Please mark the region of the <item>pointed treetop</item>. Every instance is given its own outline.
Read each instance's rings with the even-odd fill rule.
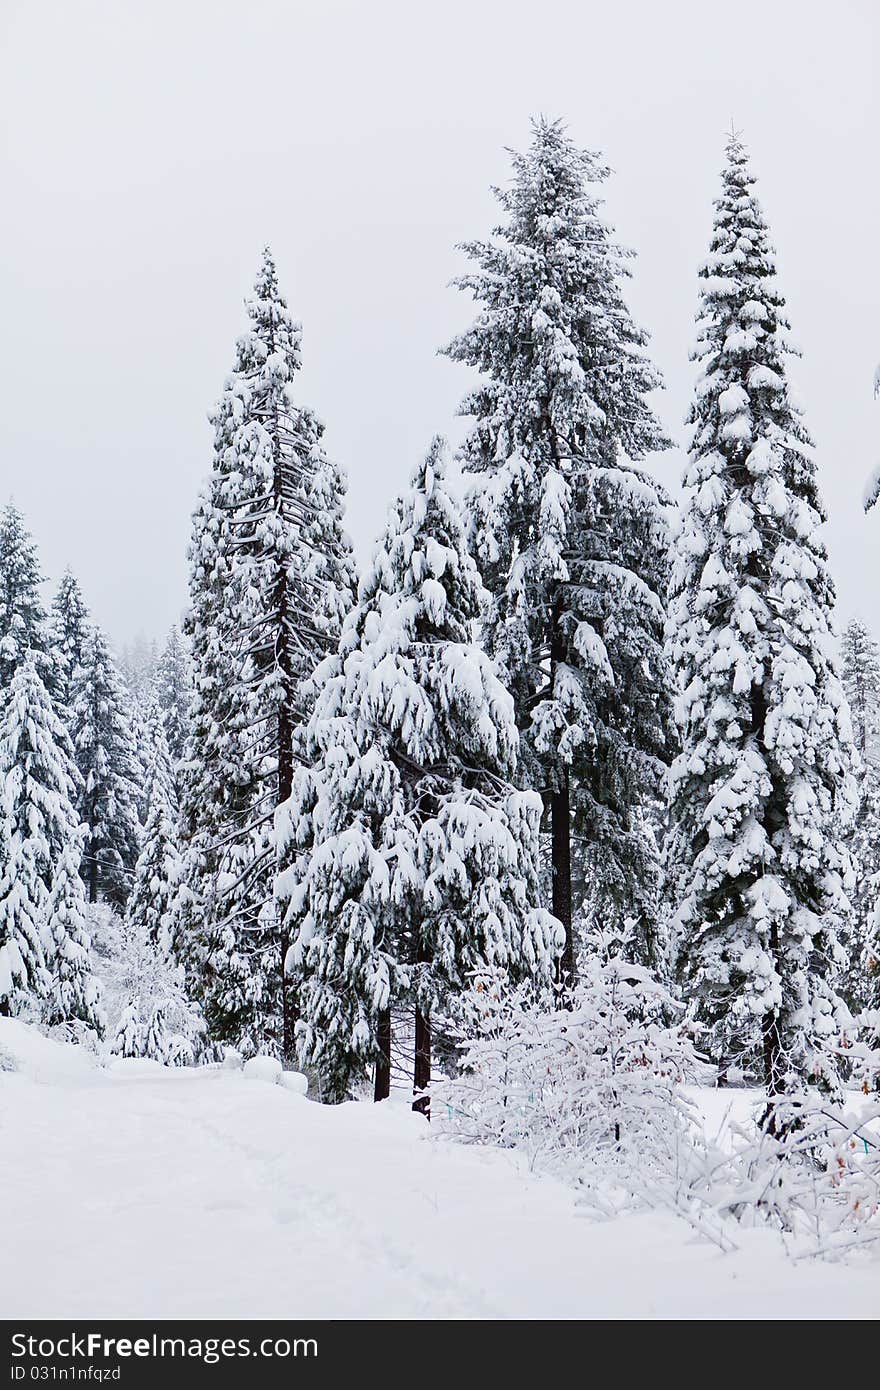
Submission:
[[[279,387],[283,389],[301,365],[301,323],[293,318],[280,288],[275,263],[268,245],[263,251],[261,265],[255,280],[253,295],[245,298],[245,305],[250,323],[248,329],[237,341],[237,358],[233,375],[227,382],[227,393],[231,388],[235,396],[241,390],[241,375],[258,379],[258,389]],[[216,421],[218,410],[216,406],[212,418]]]
[[[743,141],[743,131],[736,128],[734,121],[731,118],[730,128],[726,135],[726,150],[728,157],[733,158],[741,155],[746,156],[747,153]]]
[[[0,688],[8,687],[19,664],[31,650],[42,654],[41,673],[49,679],[51,662],[46,655],[45,612],[40,592],[42,581],[35,542],[25,526],[23,515],[11,500],[0,514],[0,573],[2,580],[0,587]]]
[[[267,244],[263,249],[260,269],[257,274],[254,285],[254,292],[259,299],[277,299],[284,303],[283,298],[280,293],[276,265],[270,248]]]
[[[755,175],[751,172],[749,151],[743,141],[742,132],[732,126],[726,136],[725,145],[726,162],[722,174],[725,193],[714,203],[717,209],[722,203],[725,195],[729,197],[731,187],[741,196],[757,182]],[[751,194],[752,200],[759,215],[761,224],[764,225],[760,206]]]

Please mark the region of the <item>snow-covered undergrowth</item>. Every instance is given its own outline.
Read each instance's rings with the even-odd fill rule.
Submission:
[[[182,970],[162,947],[151,939],[141,922],[124,917],[108,904],[98,902],[84,908],[82,942],[88,950],[89,970],[103,1030],[101,1034],[79,1017],[57,1023],[43,998],[22,996],[16,1001],[17,1016],[38,1028],[59,1043],[78,1043],[104,1062],[114,1056],[147,1058],[183,1067],[214,1053],[207,1050],[201,1011],[185,993]]]
[[[142,921],[129,916],[122,920],[107,903],[89,905],[88,922],[92,952],[92,968],[102,987],[109,1026],[99,1051],[129,1057],[148,1057],[173,1065],[188,1065],[199,1058],[204,1048],[204,1024],[199,1010],[185,993],[182,968],[150,936]]]
[[[781,1108],[778,1134],[756,1124],[757,1113],[745,1121],[728,1118],[713,1141],[702,1140],[699,1171],[688,1187],[688,1200],[696,1207],[710,1210],[719,1217],[734,1217],[739,1227],[768,1225],[779,1233],[788,1251],[797,1258],[812,1256],[835,1257],[871,1252],[876,1257],[880,1244],[880,1098],[852,1092],[841,1106],[817,1095],[806,1098],[800,1105]],[[766,1110],[761,1096],[758,1109]]]
[[[602,1222],[590,1219],[569,1184],[532,1172],[521,1153],[433,1140],[426,1123],[401,1102],[323,1106],[232,1067],[168,1068],[146,1060],[114,1059],[104,1067],[85,1048],[54,1042],[20,1021],[0,1019],[0,1049],[16,1066],[0,1073],[0,1190],[14,1197],[5,1203],[0,1298],[5,1317],[72,1317],[657,1318],[874,1318],[880,1299],[880,1262],[793,1261],[769,1230],[736,1226],[738,1250],[725,1255],[672,1213],[645,1209]],[[727,1107],[744,1126],[758,1102],[755,1093],[688,1089],[687,1095],[706,1115],[713,1133]]]
[[[674,1023],[680,1008],[648,971],[612,952],[598,952],[582,963],[582,979],[563,1007],[536,1007],[524,989],[505,992],[500,978],[478,977],[464,1009],[459,1071],[433,1088],[438,1131],[458,1141],[509,1148],[524,1156],[530,1170],[551,1174],[573,1185],[581,1204],[604,1216],[645,1209],[670,1209],[723,1250],[735,1249],[745,1226],[767,1226],[779,1234],[792,1254],[837,1256],[880,1246],[880,1096],[853,1091],[842,1106],[815,1093],[777,1107],[771,1125],[762,1104],[744,1119],[725,1118],[715,1134],[707,1135],[698,1099],[715,1076],[699,1057],[686,1031]]]
[[[433,1088],[440,1130],[457,1139],[516,1149],[525,1155],[530,1168],[572,1181],[583,1199],[605,1214],[656,1204],[679,1205],[696,1172],[701,1122],[684,1084],[712,1080],[713,1072],[698,1056],[688,1036],[668,1020],[682,1011],[647,970],[606,951],[583,961],[581,981],[562,1007],[534,1005],[525,986],[509,992],[501,975],[477,977],[464,1007],[458,1074]]]

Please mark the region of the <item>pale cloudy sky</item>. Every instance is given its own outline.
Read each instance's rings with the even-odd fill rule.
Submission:
[[[880,513],[863,518],[859,502],[865,475],[880,455],[880,403],[871,400],[871,379],[880,351],[880,180],[880,6],[873,0],[740,0],[732,7],[698,1],[448,0],[436,5],[378,0],[3,0],[0,6],[0,239],[0,502],[13,495],[38,539],[45,572],[54,580],[67,563],[79,576],[95,614],[117,642],[163,634],[185,605],[187,520],[212,451],[206,411],[221,389],[263,242],[272,243],[287,299],[303,322],[305,364],[297,390],[327,421],[326,442],[351,478],[349,527],[361,556],[367,555],[390,500],[437,429],[458,435],[454,409],[471,376],[435,353],[470,318],[469,302],[447,286],[461,265],[454,243],[487,232],[496,218],[488,187],[509,174],[504,147],[526,144],[531,114],[563,115],[578,143],[602,150],[616,172],[607,187],[607,213],[621,239],[639,251],[629,297],[668,384],[657,406],[677,440],[689,395],[697,265],[706,249],[726,130],[733,118],[748,142],[777,249],[795,337],[805,352],[796,380],[817,444],[842,616],[857,613],[880,629]],[[666,456],[660,471],[675,483],[682,458]]]

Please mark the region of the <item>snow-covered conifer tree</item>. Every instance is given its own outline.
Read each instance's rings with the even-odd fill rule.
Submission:
[[[98,985],[91,974],[82,885],[70,877],[81,843],[81,828],[73,805],[78,779],[67,734],[56,714],[32,656],[20,663],[9,688],[0,734],[0,776],[3,788],[0,809],[0,1011],[8,1012],[24,1000],[47,1000],[49,1022],[79,1021],[102,1031]]]
[[[132,779],[135,790],[135,806],[140,827],[145,824],[149,806],[149,792],[148,787],[153,767],[153,750],[146,723],[147,717],[146,701],[150,699],[149,693],[134,695],[123,677],[121,711],[124,723],[129,733],[134,762],[133,767],[134,774]]]
[[[138,759],[130,722],[129,699],[101,632],[92,628],[85,645],[82,660],[75,682],[70,721],[71,734],[81,779],[78,811],[88,829],[81,870],[91,903],[100,897],[121,908],[126,902],[139,849],[140,829],[137,811],[138,793]]]
[[[180,855],[177,847],[174,824],[167,799],[158,794],[152,801],[143,832],[143,845],[135,867],[134,884],[126,909],[128,916],[144,922],[152,940],[160,944],[163,950],[170,953],[175,943],[175,907],[180,869]]]
[[[49,993],[45,1013],[48,1024],[79,1023],[103,1036],[106,1023],[100,982],[92,971],[84,887],[80,872],[85,827],[77,826],[64,844],[54,870],[47,912],[47,960],[50,977]]]
[[[162,712],[155,698],[147,709],[144,721],[152,756],[145,783],[147,810],[140,854],[135,867],[133,888],[125,911],[130,922],[142,923],[150,940],[158,944],[167,955],[175,943],[176,917],[175,906],[180,870],[180,855],[177,838],[177,804]]]
[[[834,597],[821,530],[823,515],[809,437],[787,382],[788,326],[767,230],[742,142],[731,134],[708,258],[702,269],[697,358],[701,370],[689,419],[693,429],[669,623],[670,650],[682,683],[678,711],[684,747],[672,773],[674,829],[671,844],[685,985],[707,1030],[705,1043],[716,1062],[757,1070],[772,1100],[812,1080],[833,1087],[836,1072],[825,1046],[838,1025],[841,1006],[833,985],[841,965],[839,937],[848,909],[845,891],[849,868],[842,827],[851,810],[853,753],[850,719],[833,652],[832,613]]]
[[[52,603],[49,632],[56,665],[56,697],[59,709],[68,714],[73,697],[77,673],[82,664],[84,650],[90,630],[89,614],[78,581],[68,569],[63,576]]]
[[[0,692],[7,690],[19,665],[30,654],[34,654],[43,683],[51,687],[54,676],[54,668],[48,650],[45,609],[40,595],[41,577],[35,544],[25,525],[21,514],[11,502],[0,513]]]
[[[164,716],[166,737],[172,765],[175,769],[184,757],[187,737],[192,690],[188,655],[186,647],[177,627],[172,627],[159,661],[154,682],[154,692]]]
[[[544,985],[551,977],[559,924],[538,906],[537,856],[541,798],[512,786],[518,740],[512,701],[489,658],[472,641],[472,626],[480,614],[483,592],[476,567],[467,550],[462,520],[444,481],[443,441],[435,440],[408,493],[395,507],[334,655],[318,669],[316,705],[304,735],[307,765],[297,770],[292,797],[276,816],[282,870],[276,889],[295,939],[290,966],[305,972],[300,1029],[302,1058],[318,1067],[325,1097],[340,1100],[375,1063],[377,1099],[388,1093],[390,1005],[407,1005],[416,1013],[414,1087],[418,1097],[430,1080],[431,1016],[478,967],[499,966],[513,978],[527,976]]]
[[[860,754],[859,801],[850,847],[855,869],[855,888],[851,895],[853,918],[844,988],[847,1003],[855,1010],[880,1007],[880,651],[877,643],[863,623],[853,619],[844,629],[841,646],[843,683],[851,712],[855,744]]]
[[[880,654],[877,643],[863,623],[854,619],[849,622],[844,629],[841,640],[842,679],[850,709],[854,741],[864,764],[880,761]]]
[[[287,944],[273,914],[272,881],[276,863],[271,824],[276,806],[290,795],[296,729],[305,716],[304,689],[315,665],[335,643],[341,618],[352,598],[353,570],[350,547],[341,525],[345,480],[323,451],[318,419],[292,401],[291,382],[300,364],[300,330],[281,295],[271,254],[266,250],[248,310],[249,329],[238,341],[235,366],[212,416],[215,430],[214,469],[192,525],[189,632],[195,685],[188,752],[182,772],[181,798],[186,846],[180,918],[193,976],[204,990],[206,1012],[215,1036],[240,1044],[245,1032],[260,1046],[292,1051],[292,1017],[283,1002],[282,966]]]
[[[173,759],[168,744],[164,714],[156,694],[152,693],[148,699],[143,711],[143,726],[148,763],[146,772],[145,789],[148,806],[152,804],[156,795],[160,793],[167,803],[171,818],[176,817],[178,809]]]
[[[667,544],[662,491],[634,462],[666,444],[646,396],[660,381],[643,351],[647,336],[634,324],[621,294],[627,259],[601,217],[597,187],[608,173],[595,155],[574,146],[560,122],[536,121],[528,152],[513,155],[513,183],[496,194],[506,218],[493,241],[465,246],[475,268],[456,282],[480,304],[475,323],[444,351],[480,370],[485,380],[462,402],[461,413],[476,419],[463,451],[465,469],[477,475],[471,495],[472,545],[491,599],[484,630],[487,645],[513,695],[522,739],[521,784],[542,791],[550,807],[553,911],[567,929],[563,973],[574,974],[573,907],[606,920],[627,915],[638,921],[636,948],[644,960],[653,954],[658,873],[654,836],[644,833],[644,820],[661,791],[672,729],[662,645]],[[581,846],[580,880],[590,886],[588,902],[572,904],[571,838]]]
[[[131,998],[127,1002],[120,1017],[116,1030],[111,1052],[119,1056],[129,1058],[143,1056],[145,1041],[145,1032],[139,1016],[139,999]]]

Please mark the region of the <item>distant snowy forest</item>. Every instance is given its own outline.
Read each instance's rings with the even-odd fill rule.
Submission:
[[[302,1073],[319,1101],[382,1100],[400,1090],[453,1141],[521,1149],[532,1164],[576,1184],[602,1212],[632,1200],[670,1206],[726,1249],[733,1218],[816,1235],[821,1249],[845,1249],[880,1236],[880,647],[860,621],[837,630],[812,440],[787,378],[792,346],[769,233],[741,138],[729,136],[700,290],[689,447],[679,506],[645,464],[669,445],[649,400],[661,381],[625,297],[629,258],[602,216],[602,158],[575,145],[562,123],[540,119],[498,197],[500,226],[463,248],[470,266],[457,282],[475,316],[442,352],[473,369],[459,498],[442,436],[427,442],[361,576],[345,529],[346,477],[325,451],[323,424],[298,396],[302,328],[288,307],[270,250],[264,252],[228,378],[213,410],[214,456],[192,519],[186,618],[158,650],[143,644],[116,659],[70,572],[47,606],[36,545],[14,504],[0,518],[0,1013],[95,1052],[192,1068],[264,1057]],[[694,1087],[761,1088],[757,1117],[713,1149],[695,1120]]]

